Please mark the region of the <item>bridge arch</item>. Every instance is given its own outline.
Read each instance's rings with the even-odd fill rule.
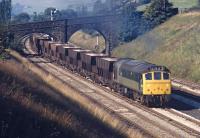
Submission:
[[[67,32],[66,38],[67,42],[68,42],[73,35],[75,33],[80,30],[86,29],[93,30],[97,31],[98,32],[104,37],[105,41],[105,53],[107,53],[108,54],[111,50],[114,40],[112,40],[117,38],[115,37],[111,37],[111,36],[113,32],[112,27],[106,23],[92,23],[88,24],[78,24],[72,25],[68,27]]]
[[[39,32],[35,31],[37,32],[30,32],[22,33],[14,36],[17,36],[13,39],[15,39],[15,44],[20,45],[23,39],[24,39],[28,37],[30,37],[35,34],[48,35],[52,38],[53,38],[54,41],[58,41],[58,38],[52,34],[48,32],[38,31]]]
[[[71,36],[69,36],[69,40],[68,41],[79,45],[80,46],[86,49],[90,49],[101,53],[106,52],[106,45],[109,44],[107,37],[106,38],[105,33],[102,33],[102,31],[97,29],[91,28],[82,28],[78,29],[73,31],[75,32],[71,33]],[[80,40],[84,41],[81,44]]]
[[[30,38],[35,35],[42,35],[40,36],[48,35],[51,39],[52,37],[53,41],[57,41],[57,38],[51,34],[43,33],[39,33],[35,32],[33,33],[28,33],[21,37],[21,39],[20,37],[16,43],[21,46],[23,46],[21,47],[25,46],[25,44],[26,40]]]

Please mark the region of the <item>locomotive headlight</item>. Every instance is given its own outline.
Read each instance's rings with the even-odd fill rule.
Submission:
[[[169,87],[169,84],[166,84],[166,87]]]

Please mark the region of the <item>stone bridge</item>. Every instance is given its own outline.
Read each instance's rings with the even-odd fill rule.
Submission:
[[[49,21],[39,22],[35,22],[23,24],[18,24],[12,25],[8,28],[6,32],[7,32],[11,33],[13,37],[15,45],[16,44],[20,44],[21,41],[26,37],[30,36],[34,33],[40,33],[47,34],[54,38],[57,42],[58,41],[65,43],[68,42],[71,36],[77,31],[81,29],[92,29],[98,31],[105,38],[106,46],[106,53],[110,53],[110,52],[113,48],[117,46],[117,41],[118,39],[116,25],[120,19],[120,16],[112,15],[109,15],[105,16],[100,16],[88,17],[76,18],[61,20]],[[1,31],[2,32],[6,33],[4,32],[6,31]]]

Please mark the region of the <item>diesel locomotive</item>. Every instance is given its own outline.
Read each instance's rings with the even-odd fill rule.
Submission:
[[[160,106],[164,105],[169,102],[171,93],[171,85],[170,72],[167,68],[163,66],[159,66],[145,61],[132,59],[128,58],[120,58],[110,57],[105,54],[92,52],[91,50],[86,50],[76,46],[72,44],[63,44],[52,42],[47,39],[36,38],[38,39],[34,39],[40,46],[42,50],[41,53],[42,55],[59,64],[61,64],[71,70],[80,74],[85,77],[88,77],[95,82],[110,88],[112,90],[120,93],[126,96],[142,103],[142,104],[155,106],[159,105]],[[33,49],[36,49],[36,45],[32,45]]]

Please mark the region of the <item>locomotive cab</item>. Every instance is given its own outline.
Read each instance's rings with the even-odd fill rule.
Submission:
[[[171,93],[171,85],[170,74],[169,72],[159,71],[153,71],[145,73],[142,75],[143,83],[142,82],[141,86],[143,90],[143,95],[170,95]]]

